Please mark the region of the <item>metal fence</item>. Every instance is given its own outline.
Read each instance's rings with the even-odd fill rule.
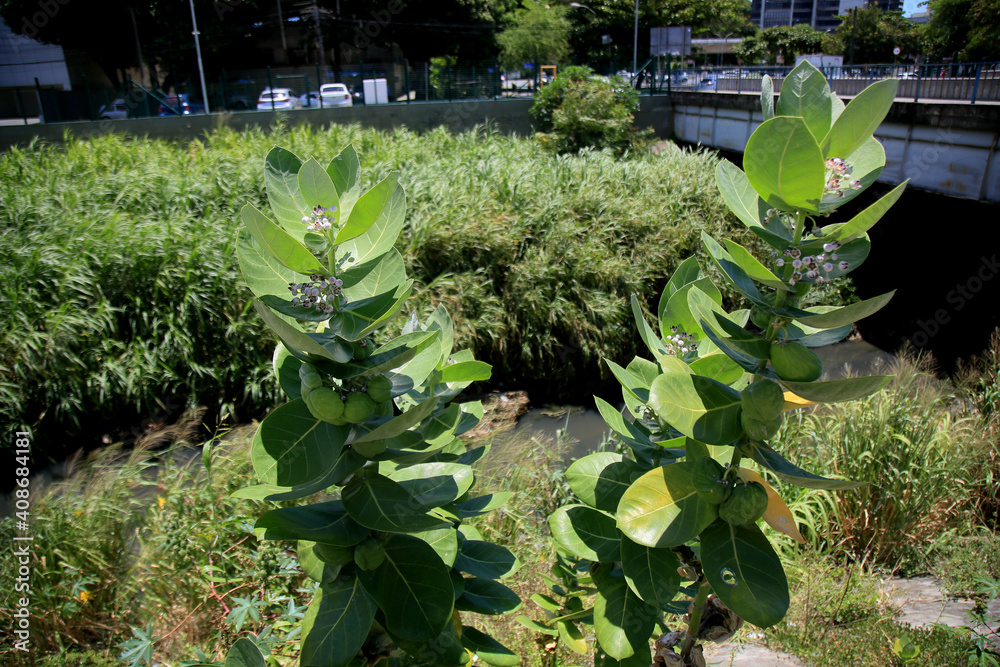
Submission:
[[[900,79],[897,99],[911,99],[917,101],[995,102],[1000,101],[1000,62],[909,65],[868,65],[819,67],[829,81],[834,93],[845,96],[855,95],[875,81],[888,78]],[[759,93],[764,74],[772,76],[776,92],[780,90],[782,80],[792,67],[718,67],[675,69],[669,72],[660,72],[660,85],[668,90],[729,93]]]
[[[342,83],[348,88],[352,105],[372,104],[364,95],[364,80],[385,79],[387,92],[385,103],[396,104],[477,99],[532,98],[538,89],[551,81],[555,68],[527,62],[519,71],[503,71],[495,61],[457,64],[441,59],[428,62],[359,63],[330,68],[317,65],[301,67],[277,67],[231,72],[223,71],[207,78],[207,108],[212,112],[240,112],[257,110],[262,91],[269,88],[289,88],[296,94],[294,109],[326,106],[322,96],[314,95],[324,83]],[[27,122],[32,108],[41,110],[42,122],[171,116],[179,112],[203,113],[206,106],[197,76],[188,78],[174,77],[177,83],[167,89],[154,89],[130,80],[121,90],[99,89],[86,85],[72,91],[42,90],[20,93],[10,106]],[[978,103],[1000,101],[1000,61],[962,64],[888,65],[863,65],[821,68],[836,95],[853,96],[878,79],[899,78],[899,99]],[[677,91],[724,93],[759,93],[763,75],[771,75],[777,93],[791,66],[672,68],[667,60],[657,59],[648,62],[635,73],[621,72],[643,95],[668,94]],[[177,94],[192,102],[187,110],[176,107]],[[272,106],[265,102],[259,106],[265,111]]]

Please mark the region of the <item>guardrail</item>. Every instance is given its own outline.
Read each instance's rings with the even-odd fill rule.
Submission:
[[[818,67],[827,78],[834,93],[843,96],[855,95],[876,80],[895,78],[901,80],[897,98],[911,99],[915,102],[922,100],[962,101],[974,104],[978,102],[1000,102],[1000,62],[909,65],[869,65]],[[762,79],[765,74],[773,78],[775,91],[779,91],[783,79],[792,68],[779,66],[760,67],[730,67],[690,68],[658,73],[659,81],[651,83],[667,90],[730,93],[759,93]]]

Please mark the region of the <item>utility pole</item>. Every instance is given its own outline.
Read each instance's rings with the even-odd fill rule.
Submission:
[[[315,24],[317,41],[319,49],[319,61],[322,71],[326,72],[325,57],[325,52],[320,21],[320,12],[316,0],[313,0],[312,4]]]
[[[209,102],[200,47],[199,33],[197,26],[193,0],[189,0],[192,18],[193,34],[195,38],[196,52],[198,63],[203,100],[206,114],[210,112]]]
[[[277,0],[277,8],[280,32],[282,45],[282,49],[286,52],[286,58],[287,56],[287,44],[284,23],[281,7],[281,0]]]

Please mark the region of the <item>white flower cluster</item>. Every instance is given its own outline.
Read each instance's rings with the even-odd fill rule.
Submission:
[[[857,190],[861,188],[861,184],[860,180],[854,179],[849,179],[853,170],[851,166],[846,163],[840,158],[829,158],[826,162],[827,173],[824,194],[832,194],[838,197],[843,197],[845,189]]]
[[[315,206],[312,211],[312,215],[302,217],[302,222],[307,225],[307,230],[313,232],[320,232],[328,230],[337,222],[335,213],[338,207],[334,206],[327,208],[320,206]]]
[[[673,356],[680,356],[695,349],[694,339],[693,335],[685,332],[676,326],[671,326],[671,335],[666,339],[665,344],[668,353]]]
[[[346,303],[346,298],[342,296],[342,280],[332,277],[324,278],[315,274],[311,274],[310,282],[296,283],[289,283],[289,289],[293,296],[291,301],[292,305],[310,309],[314,308],[318,311],[328,315],[332,315],[338,303]]]
[[[800,250],[796,248],[790,248],[780,257],[775,260],[775,267],[782,268],[790,263],[794,270],[787,282],[791,287],[804,278],[814,280],[818,284],[825,284],[830,282],[830,274],[836,269],[846,271],[849,267],[848,261],[840,260],[836,252],[841,246],[837,241],[823,244],[823,252],[814,256],[803,256]]]

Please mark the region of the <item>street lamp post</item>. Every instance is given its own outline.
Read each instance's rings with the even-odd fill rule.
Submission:
[[[207,87],[205,81],[204,70],[200,48],[199,33],[197,26],[193,0],[189,0],[192,18],[193,34],[195,38],[196,51],[198,63],[203,100],[206,113],[210,113],[209,101],[207,93]]]
[[[633,78],[637,73],[637,59],[638,37],[639,6],[639,0],[636,0],[635,5],[634,41],[633,62],[633,69],[632,67]]]

